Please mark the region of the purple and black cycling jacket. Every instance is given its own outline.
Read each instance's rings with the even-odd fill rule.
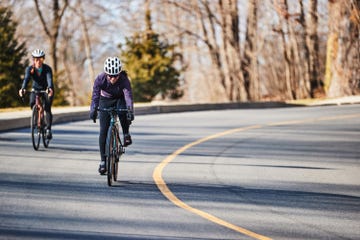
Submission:
[[[113,99],[124,98],[126,103],[126,107],[133,111],[133,98],[131,86],[129,78],[127,76],[126,72],[122,71],[117,82],[115,84],[111,84],[107,77],[106,73],[102,73],[97,76],[94,83],[92,95],[91,110],[92,111],[96,109],[99,106],[100,96],[107,98]]]

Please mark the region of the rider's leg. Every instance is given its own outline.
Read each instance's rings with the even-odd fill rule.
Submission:
[[[101,174],[105,174],[106,172],[106,163],[105,165],[106,157],[106,140],[108,129],[110,125],[110,122],[111,118],[109,113],[100,111],[99,114],[100,129],[99,138],[99,144],[100,154],[101,160],[99,166],[99,173]],[[115,103],[114,100],[103,97],[100,97],[99,107],[102,108],[108,108],[112,106]]]
[[[46,117],[47,127],[48,130],[51,130],[52,123],[53,117],[51,109],[53,98],[53,96],[49,97],[44,97],[45,105],[45,109],[44,109],[46,113]]]
[[[130,133],[129,134],[130,123],[127,118],[127,113],[124,111],[120,112],[118,114],[120,121],[124,137],[124,146],[127,146],[132,144],[132,141]],[[126,109],[126,103],[124,99],[119,99],[117,102],[117,108],[122,109]]]
[[[45,95],[43,98],[44,104],[45,102],[44,106],[46,114],[46,119],[47,127],[46,125],[47,130],[46,131],[46,135],[48,139],[52,139],[52,134],[51,129],[53,117],[51,109],[52,102],[53,100],[53,96],[49,97],[45,97]]]
[[[100,111],[99,114],[100,129],[99,138],[99,145],[101,161],[105,161],[105,156],[106,158],[105,152],[107,132],[110,124],[110,118],[111,120],[109,113]],[[99,104],[99,108],[107,108],[111,106],[112,101],[111,101],[108,99],[101,97]]]
[[[34,92],[31,92],[30,94],[29,103],[31,110],[35,104],[35,96],[36,96]]]

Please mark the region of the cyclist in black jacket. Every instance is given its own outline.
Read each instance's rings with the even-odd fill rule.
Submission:
[[[45,58],[45,54],[43,50],[37,49],[32,52],[33,64],[27,67],[25,71],[25,76],[22,85],[21,89],[19,90],[19,94],[21,97],[25,94],[27,86],[30,80],[32,80],[32,89],[37,90],[47,90],[49,97],[43,96],[43,100],[45,104],[46,119],[47,125],[46,135],[48,139],[52,138],[51,128],[52,124],[52,115],[51,108],[54,95],[54,87],[52,75],[52,70],[50,66],[43,63]],[[30,108],[32,108],[35,103],[35,93],[31,93],[30,98]]]

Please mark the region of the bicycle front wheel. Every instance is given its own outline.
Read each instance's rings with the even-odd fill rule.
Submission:
[[[114,128],[114,138],[115,136],[114,143],[115,148],[114,155],[115,155],[113,167],[113,180],[116,181],[117,181],[118,173],[118,166],[120,154],[119,148],[120,149],[119,145],[120,143],[119,133],[117,128]]]
[[[35,106],[33,106],[31,120],[31,125],[30,123],[31,129],[31,133],[33,148],[36,150],[38,150],[40,142],[41,134],[41,130],[38,126],[38,119],[39,115],[38,108]]]
[[[115,137],[115,128],[111,127],[110,127],[108,131],[106,142],[106,153],[107,157],[106,160],[107,176],[107,180],[108,186],[112,186],[113,176],[114,170],[114,166],[116,154],[114,150],[116,150],[116,147],[114,143]]]

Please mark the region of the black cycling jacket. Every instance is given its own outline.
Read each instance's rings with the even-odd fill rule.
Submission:
[[[36,90],[47,90],[45,89],[50,88],[54,89],[53,85],[52,70],[50,66],[43,63],[42,67],[42,71],[40,75],[37,74],[36,69],[34,69],[34,73],[32,75],[30,70],[34,67],[32,66],[28,66],[25,71],[25,76],[22,85],[22,89],[26,89],[29,82],[32,78],[32,88]]]

